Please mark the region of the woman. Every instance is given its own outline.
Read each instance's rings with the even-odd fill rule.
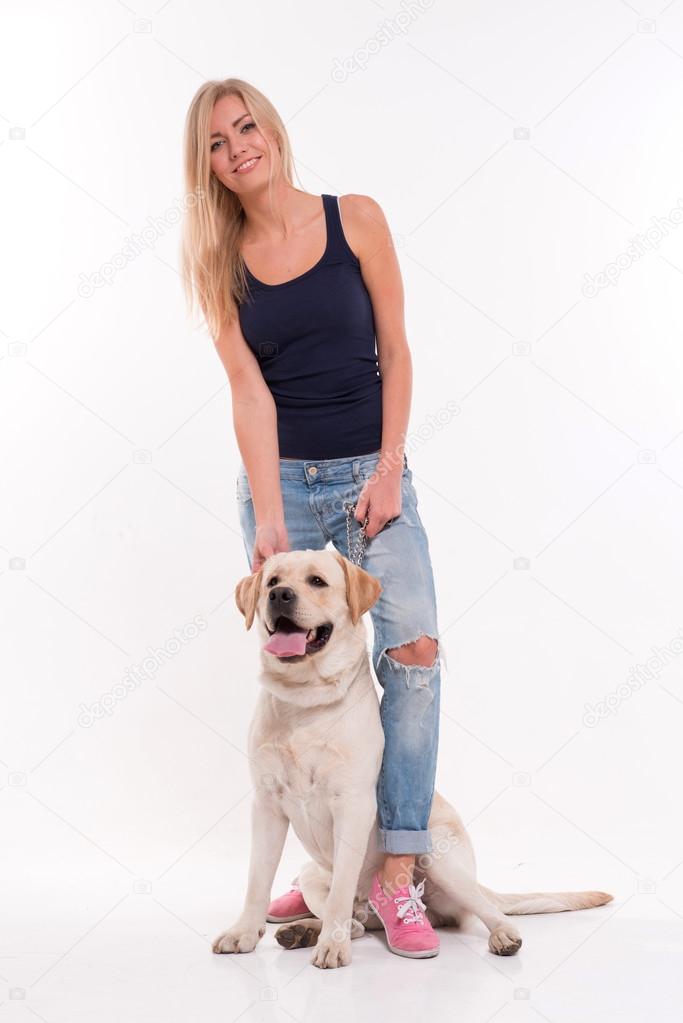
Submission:
[[[237,499],[246,555],[254,572],[274,553],[291,549],[323,549],[329,542],[380,580],[384,590],[371,612],[374,630],[373,664],[383,693],[380,707],[386,745],[377,790],[381,843],[386,856],[370,893],[384,925],[392,952],[415,957],[438,955],[439,940],[424,912],[423,887],[411,885],[416,855],[432,851],[428,822],[433,794],[439,729],[440,660],[434,585],[428,545],[404,448],[412,386],[411,358],[405,336],[401,275],[387,224],[380,206],[366,195],[311,195],[292,186],[292,154],[283,122],[266,97],[240,78],[203,84],[188,110],[185,137],[186,192],[199,198],[189,210],[183,246],[184,279],[190,308],[196,295],[230,381],[236,437],[243,461],[237,479]],[[297,919],[311,915],[295,882],[290,890],[269,906],[270,920]]]

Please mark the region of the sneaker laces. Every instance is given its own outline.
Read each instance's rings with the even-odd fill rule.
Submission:
[[[395,903],[399,904],[397,913],[399,918],[403,920],[403,923],[424,923],[424,915],[422,911],[427,908],[421,898],[424,893],[425,880],[423,879],[417,887],[413,884],[408,885],[409,895],[395,898]]]

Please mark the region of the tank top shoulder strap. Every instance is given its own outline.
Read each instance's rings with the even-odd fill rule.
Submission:
[[[326,217],[328,240],[326,255],[327,259],[346,262],[351,261],[358,266],[359,261],[348,244],[344,233],[339,206],[339,196],[324,194],[322,196]]]

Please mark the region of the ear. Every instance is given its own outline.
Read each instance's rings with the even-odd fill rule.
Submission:
[[[235,599],[238,608],[245,618],[245,623],[247,631],[251,628],[255,614],[262,578],[262,568],[257,573],[249,575],[241,580],[237,585],[235,591]]]
[[[346,583],[346,595],[353,625],[356,625],[361,616],[375,604],[383,589],[378,579],[334,550],[334,553],[344,571]]]

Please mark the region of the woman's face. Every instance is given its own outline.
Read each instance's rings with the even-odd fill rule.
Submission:
[[[229,94],[215,103],[211,116],[208,142],[212,170],[225,186],[239,194],[247,193],[264,184],[268,178],[269,151],[266,139],[256,126],[240,97]]]

